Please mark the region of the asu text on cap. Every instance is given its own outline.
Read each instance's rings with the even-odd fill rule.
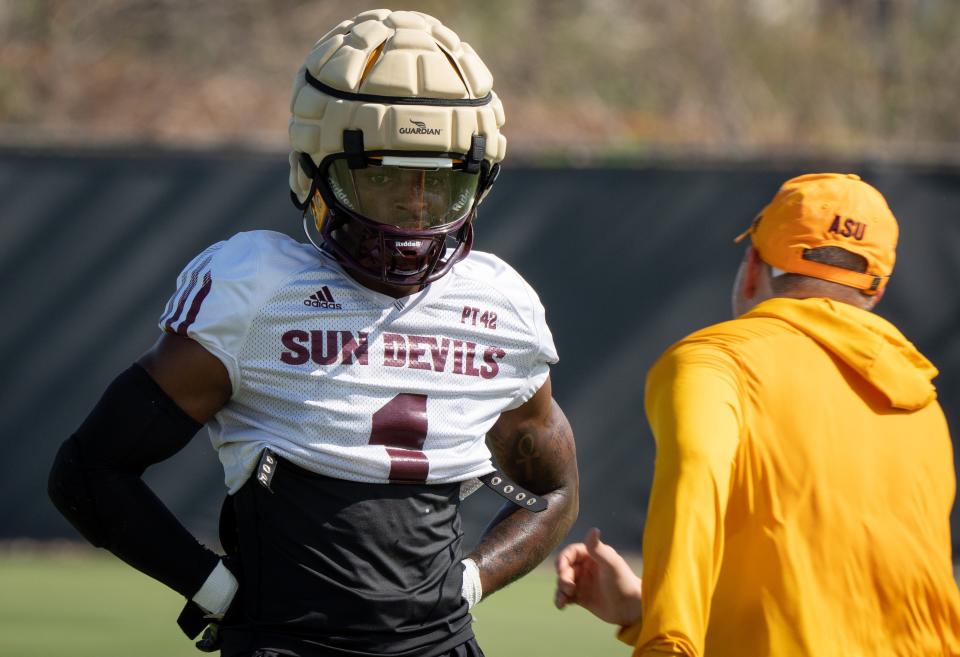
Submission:
[[[898,223],[880,192],[854,174],[823,173],[799,176],[784,183],[772,201],[761,212],[747,231],[739,237],[738,241],[749,234],[761,258],[770,265],[786,272],[814,277],[853,287],[869,294],[877,293],[884,288],[894,267],[898,230]],[[804,255],[808,250],[832,245],[862,256],[867,262],[866,273],[861,273],[806,259]]]

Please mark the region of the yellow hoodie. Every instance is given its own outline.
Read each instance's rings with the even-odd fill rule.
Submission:
[[[832,300],[774,298],[738,319],[702,329],[671,347],[654,365],[647,380],[646,409],[657,444],[656,466],[644,538],[643,620],[621,632],[621,639],[636,646],[634,655],[705,655],[709,657],[876,656],[960,655],[960,596],[953,578],[949,519],[955,488],[951,439],[931,381],[938,371],[888,322],[869,312]]]

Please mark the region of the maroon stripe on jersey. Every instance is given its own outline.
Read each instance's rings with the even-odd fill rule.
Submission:
[[[173,315],[167,319],[164,328],[165,331],[172,332],[174,323],[178,320],[185,306],[186,302],[197,283],[199,279],[200,272],[207,266],[212,259],[212,255],[207,255],[192,271],[190,275],[189,283],[183,291],[179,298],[176,309]]]
[[[422,394],[399,393],[372,415],[370,445],[384,445],[391,462],[390,481],[396,483],[425,482],[429,471],[428,457],[422,450],[428,431],[427,396]]]
[[[204,300],[209,293],[212,286],[212,277],[209,271],[204,274],[204,281],[203,285],[195,297],[188,312],[186,319],[178,326],[176,333],[186,337],[188,328],[195,322],[201,306]]]
[[[421,451],[390,447],[385,448],[391,459],[391,466],[389,478],[391,483],[421,483],[426,481],[429,471],[429,462],[426,454]]]
[[[172,309],[177,296],[176,291],[172,294],[167,303],[163,312],[160,317],[160,323],[164,324]]]

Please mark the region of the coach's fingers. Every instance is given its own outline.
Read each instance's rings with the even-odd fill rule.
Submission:
[[[570,570],[579,562],[580,562],[587,553],[587,547],[582,543],[573,543],[563,548],[558,554],[555,563],[558,574],[562,571]]]
[[[575,591],[578,564],[587,556],[587,550],[585,545],[581,543],[576,543],[568,546],[563,549],[557,557],[555,564],[558,590],[562,591],[566,594],[571,594]]]
[[[576,601],[579,579],[585,562],[591,560],[586,546],[582,543],[576,543],[566,546],[558,555],[555,562],[555,567],[557,575],[556,588],[554,596],[554,604],[559,609],[563,609],[566,605]]]
[[[603,545],[600,539],[600,530],[596,527],[592,527],[588,532],[585,538],[584,542],[588,549],[592,554],[599,546]]]
[[[565,581],[571,581],[575,579],[577,571],[582,565],[584,561],[590,559],[586,546],[582,543],[575,543],[564,548],[558,555],[555,564],[556,572],[559,578]]]
[[[600,564],[618,570],[626,565],[624,560],[614,548],[602,542],[600,538],[601,534],[599,528],[593,528],[589,530],[584,543],[589,557]]]

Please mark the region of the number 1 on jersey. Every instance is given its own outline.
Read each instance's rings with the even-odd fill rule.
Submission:
[[[422,450],[428,432],[427,395],[400,392],[373,414],[369,445],[384,445],[391,460],[391,466],[389,478],[391,483],[421,483],[426,481],[429,470],[429,463],[426,455]]]

